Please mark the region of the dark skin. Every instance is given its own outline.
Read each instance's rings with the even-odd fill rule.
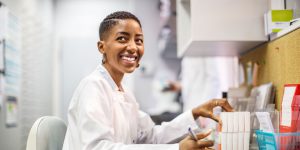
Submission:
[[[182,150],[197,150],[212,149],[208,147],[212,147],[214,144],[214,142],[212,141],[204,141],[202,140],[194,141],[191,136],[188,136],[185,138],[181,141],[180,140],[179,147],[180,145],[179,149]],[[203,139],[208,136],[211,132],[206,132],[208,133],[203,133],[197,134],[197,138],[199,139]]]
[[[232,112],[234,110],[233,109],[230,105],[226,99],[213,99],[209,101],[192,109],[192,113],[195,120],[201,116],[202,117],[210,118],[221,124],[223,124],[222,123],[221,119],[217,116],[213,114],[213,109],[216,107],[220,107],[224,110],[228,112]],[[205,141],[199,140],[195,142],[190,136],[188,136],[179,143],[180,147],[180,150],[200,150],[213,149],[209,147],[212,147],[214,144],[214,142],[210,140]],[[202,139],[206,137],[211,133],[209,132],[207,133],[203,133],[197,134],[198,139]]]
[[[97,45],[98,49],[101,53],[106,55],[106,61],[103,66],[107,69],[114,81],[119,88],[119,91],[123,91],[121,84],[123,78],[125,73],[131,73],[137,68],[138,64],[144,53],[143,33],[141,28],[139,24],[135,20],[131,19],[126,19],[124,20],[120,20],[115,26],[111,28],[107,36],[98,42]],[[233,111],[232,107],[228,103],[225,99],[215,99],[209,101],[206,103],[194,108],[191,112],[196,120],[199,116],[210,118],[218,122],[221,122],[219,118],[213,115],[213,108],[218,106],[222,107],[226,111]],[[209,147],[213,146],[213,141],[206,141],[200,140],[206,137],[211,133],[210,132],[206,133],[201,133],[197,135],[198,141],[193,140],[189,135],[179,143],[180,150],[195,150],[210,149]]]
[[[230,112],[234,111],[233,109],[226,99],[213,99],[199,106],[194,108],[192,111],[194,118],[196,119],[200,116],[213,119],[214,120],[219,123],[221,123],[221,119],[217,116],[213,114],[213,108],[218,107],[218,106],[222,108],[224,110],[228,112]]]

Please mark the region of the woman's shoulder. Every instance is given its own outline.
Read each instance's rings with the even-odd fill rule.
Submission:
[[[83,77],[82,82],[96,82],[103,83],[105,80],[103,76],[96,70],[93,71],[93,72],[88,75],[84,78]]]
[[[94,71],[85,77],[81,80],[79,85],[78,88],[82,89],[87,87],[90,88],[95,87],[99,89],[100,88],[105,88],[107,86],[105,82],[106,82],[103,76],[101,76],[101,74],[96,71],[98,70],[96,70]]]

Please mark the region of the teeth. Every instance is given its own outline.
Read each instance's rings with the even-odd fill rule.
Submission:
[[[135,61],[135,59],[137,58],[133,57],[122,56],[122,59],[129,61]]]

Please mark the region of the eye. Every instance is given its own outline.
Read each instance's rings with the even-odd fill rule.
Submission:
[[[143,39],[136,39],[136,43],[139,45],[142,45],[143,43]]]
[[[124,42],[126,41],[126,37],[122,36],[121,36],[117,38],[117,41]]]

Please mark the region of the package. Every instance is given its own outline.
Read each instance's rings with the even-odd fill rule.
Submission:
[[[265,21],[265,34],[268,35],[274,33],[276,33],[285,28],[290,26],[290,22],[293,18],[293,10],[271,10],[266,14],[264,15]]]
[[[221,137],[221,149],[224,150],[249,150],[250,136],[250,112],[222,112],[221,115],[222,124]]]

